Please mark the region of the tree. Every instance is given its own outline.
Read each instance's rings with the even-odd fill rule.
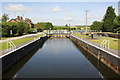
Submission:
[[[25,21],[22,21],[18,22],[18,34],[20,35],[27,34],[30,28],[29,27],[28,23],[24,22]]]
[[[36,27],[38,31],[44,30],[48,30],[53,29],[53,27],[52,23],[48,22],[37,22],[39,23],[35,24],[35,29]]]
[[[92,25],[90,27],[91,30],[100,30],[98,31],[102,30],[103,23],[102,22],[94,21]]]
[[[114,21],[115,27],[114,28],[114,32],[119,32],[120,34],[120,16],[117,16]]]
[[[52,29],[51,30],[54,28],[53,27],[52,23],[48,22],[45,24],[45,29],[48,30]]]
[[[2,22],[7,22],[8,18],[9,19],[8,15],[10,14],[3,14],[2,17]]]
[[[0,41],[2,37],[2,25],[0,21]]]
[[[103,29],[101,30],[109,32],[108,31],[110,31],[110,32],[113,31],[114,27],[115,27],[114,22],[114,18],[115,20],[116,15],[114,11],[115,9],[112,8],[112,6],[109,6],[106,11],[103,21]]]

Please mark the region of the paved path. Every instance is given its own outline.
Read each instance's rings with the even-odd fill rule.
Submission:
[[[8,38],[4,40],[0,40],[0,43],[9,41],[10,40],[14,40],[23,38],[28,37],[36,36],[42,34],[42,31],[41,33],[33,34],[29,34],[17,37],[9,38]]]

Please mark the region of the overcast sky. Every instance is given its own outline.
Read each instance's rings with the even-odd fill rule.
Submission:
[[[39,22],[51,22],[55,25],[63,25],[71,23],[69,24],[73,25],[85,25],[85,11],[83,10],[89,10],[88,15],[88,23],[89,25],[92,24],[93,21],[98,20],[96,21],[100,21],[102,20],[106,10],[108,6],[113,6],[114,9],[115,7],[115,11],[117,15],[118,13],[118,2],[8,2],[5,0],[3,0],[7,2],[3,2],[2,5],[2,9],[1,7],[0,11],[2,11],[1,16],[4,13],[9,14],[10,19],[13,18],[14,18],[19,15],[24,17],[25,18],[27,17],[31,19],[34,23]],[[70,20],[72,21],[69,21]]]

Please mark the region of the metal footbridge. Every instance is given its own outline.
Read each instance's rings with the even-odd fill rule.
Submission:
[[[65,37],[69,37],[70,35],[70,31],[66,30],[47,30],[43,32],[47,35],[45,36],[52,37],[56,37],[60,38],[61,36],[61,38]]]

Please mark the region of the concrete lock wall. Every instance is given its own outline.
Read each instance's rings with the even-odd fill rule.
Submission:
[[[116,56],[112,54],[114,53],[111,53],[103,49],[96,46],[81,39],[74,36],[70,36],[70,39],[74,42],[78,44],[80,46],[86,50],[95,57],[103,63],[108,67],[118,74],[120,75],[120,57],[116,55]]]
[[[9,54],[2,57],[2,72],[6,71],[8,69],[14,64],[16,63],[26,55],[29,54],[30,51],[32,50],[38,45],[42,43],[47,40],[47,37],[40,37],[40,38],[36,40],[31,43],[29,43],[29,44],[24,46],[20,48],[15,50],[15,51],[9,53]]]

